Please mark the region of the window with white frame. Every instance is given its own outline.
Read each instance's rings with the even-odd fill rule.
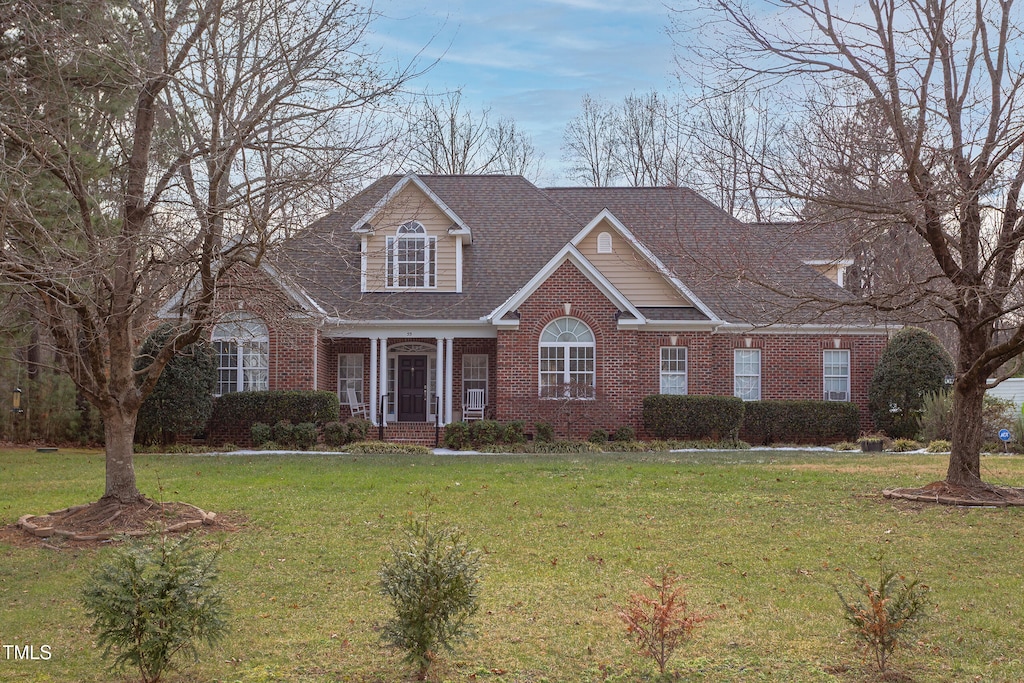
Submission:
[[[218,379],[216,391],[217,395],[245,391],[260,391],[269,389],[269,334],[266,325],[259,319],[245,313],[234,313],[223,317],[213,328],[211,340],[218,360]]]
[[[849,350],[823,350],[823,398],[827,401],[850,401],[850,359]]]
[[[487,404],[488,375],[488,356],[484,354],[463,354],[462,362],[463,405],[468,405],[468,390],[473,389],[482,389],[484,393],[484,403]]]
[[[436,237],[427,235],[425,227],[417,221],[410,221],[398,227],[395,237],[387,237],[388,274],[387,279],[389,287],[432,288],[436,286]]]
[[[544,329],[540,337],[539,370],[540,396],[544,398],[593,398],[595,391],[595,338],[590,328],[580,319],[569,317],[562,317],[551,322]]]
[[[363,403],[363,354],[338,354],[338,384],[339,398],[344,405],[347,401],[347,389],[351,388],[355,390],[356,398],[359,403]]]
[[[746,401],[753,401],[760,400],[761,394],[761,351],[757,349],[734,349],[734,395]]]
[[[688,394],[687,364],[687,347],[660,347],[660,394]]]

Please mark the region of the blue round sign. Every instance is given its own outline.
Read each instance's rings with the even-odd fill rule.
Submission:
[[[1011,438],[1011,434],[1010,430],[1006,429],[1001,429],[998,434],[999,439],[1007,443]]]

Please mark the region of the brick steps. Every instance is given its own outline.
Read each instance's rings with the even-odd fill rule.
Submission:
[[[435,427],[433,423],[392,423],[385,426],[384,433],[384,440],[389,442],[415,444],[433,447],[435,443]],[[379,437],[378,427],[372,427],[367,437],[375,439]],[[444,429],[442,426],[439,437],[443,444]]]

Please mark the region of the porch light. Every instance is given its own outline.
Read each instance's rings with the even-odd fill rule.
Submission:
[[[11,411],[14,413],[21,413],[25,411],[21,407],[22,396],[23,392],[20,388],[15,388],[12,392],[11,400],[12,402],[12,406]]]

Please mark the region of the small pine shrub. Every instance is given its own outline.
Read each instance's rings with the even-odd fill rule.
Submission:
[[[861,599],[848,599],[838,586],[835,589],[841,603],[846,621],[850,624],[855,635],[873,656],[876,665],[880,673],[886,674],[889,659],[896,647],[908,637],[915,623],[923,616],[926,603],[926,588],[917,579],[909,581],[893,569],[880,562],[878,586],[873,585],[866,579],[851,572],[851,576]]]
[[[635,430],[630,426],[621,426],[614,431],[611,436],[611,440],[619,443],[624,442],[630,442],[634,441],[636,437]]]
[[[521,444],[527,442],[524,425],[522,421],[515,420],[505,424],[500,440],[506,444]]]
[[[294,445],[294,426],[290,420],[280,420],[272,426],[272,435],[273,441],[282,446],[289,447]]]
[[[111,669],[137,668],[146,683],[157,681],[179,652],[198,659],[197,642],[204,642],[211,647],[225,636],[227,609],[217,587],[216,555],[202,550],[195,536],[172,539],[163,534],[144,541],[139,541],[113,548],[110,555],[87,579],[82,596],[82,601],[105,658],[117,653]]]
[[[332,421],[325,424],[323,430],[324,441],[327,446],[334,447],[339,447],[345,444],[348,440],[349,429],[347,424],[339,421]]]
[[[478,552],[470,548],[462,533],[454,527],[445,526],[435,529],[425,523],[418,523],[407,531],[405,538],[392,546],[390,558],[384,562],[379,572],[380,592],[390,603],[395,615],[384,625],[381,636],[384,641],[405,651],[405,660],[417,668],[417,680],[423,680],[440,647],[450,651],[472,633],[469,621],[478,610],[480,561]]]
[[[308,422],[304,422],[293,426],[292,435],[295,446],[304,450],[308,450],[316,445],[318,433],[317,427],[314,423]]]
[[[892,443],[889,450],[892,452],[907,452],[919,450],[922,448],[921,444],[911,439],[895,439]]]
[[[932,453],[946,453],[950,451],[951,447],[951,443],[946,440],[934,440],[929,443],[927,447],[927,452]]]
[[[253,444],[257,447],[261,447],[272,440],[273,434],[271,426],[261,422],[257,422],[252,425],[250,429],[250,433]]]
[[[609,436],[607,431],[603,429],[594,429],[588,437],[588,442],[600,445],[607,443],[609,439]]]
[[[554,441],[554,428],[550,423],[544,422],[537,422],[535,425],[536,441],[547,443]]]
[[[469,425],[464,422],[453,422],[445,427],[444,438],[444,446],[453,450],[464,450],[470,446],[470,436]]]
[[[628,635],[639,652],[654,659],[663,677],[669,660],[673,654],[691,635],[696,626],[710,617],[692,611],[687,603],[684,586],[678,584],[678,576],[670,570],[664,570],[660,582],[648,576],[644,580],[645,585],[654,592],[653,597],[644,593],[631,593],[626,606],[618,611],[618,616],[626,625]]]

